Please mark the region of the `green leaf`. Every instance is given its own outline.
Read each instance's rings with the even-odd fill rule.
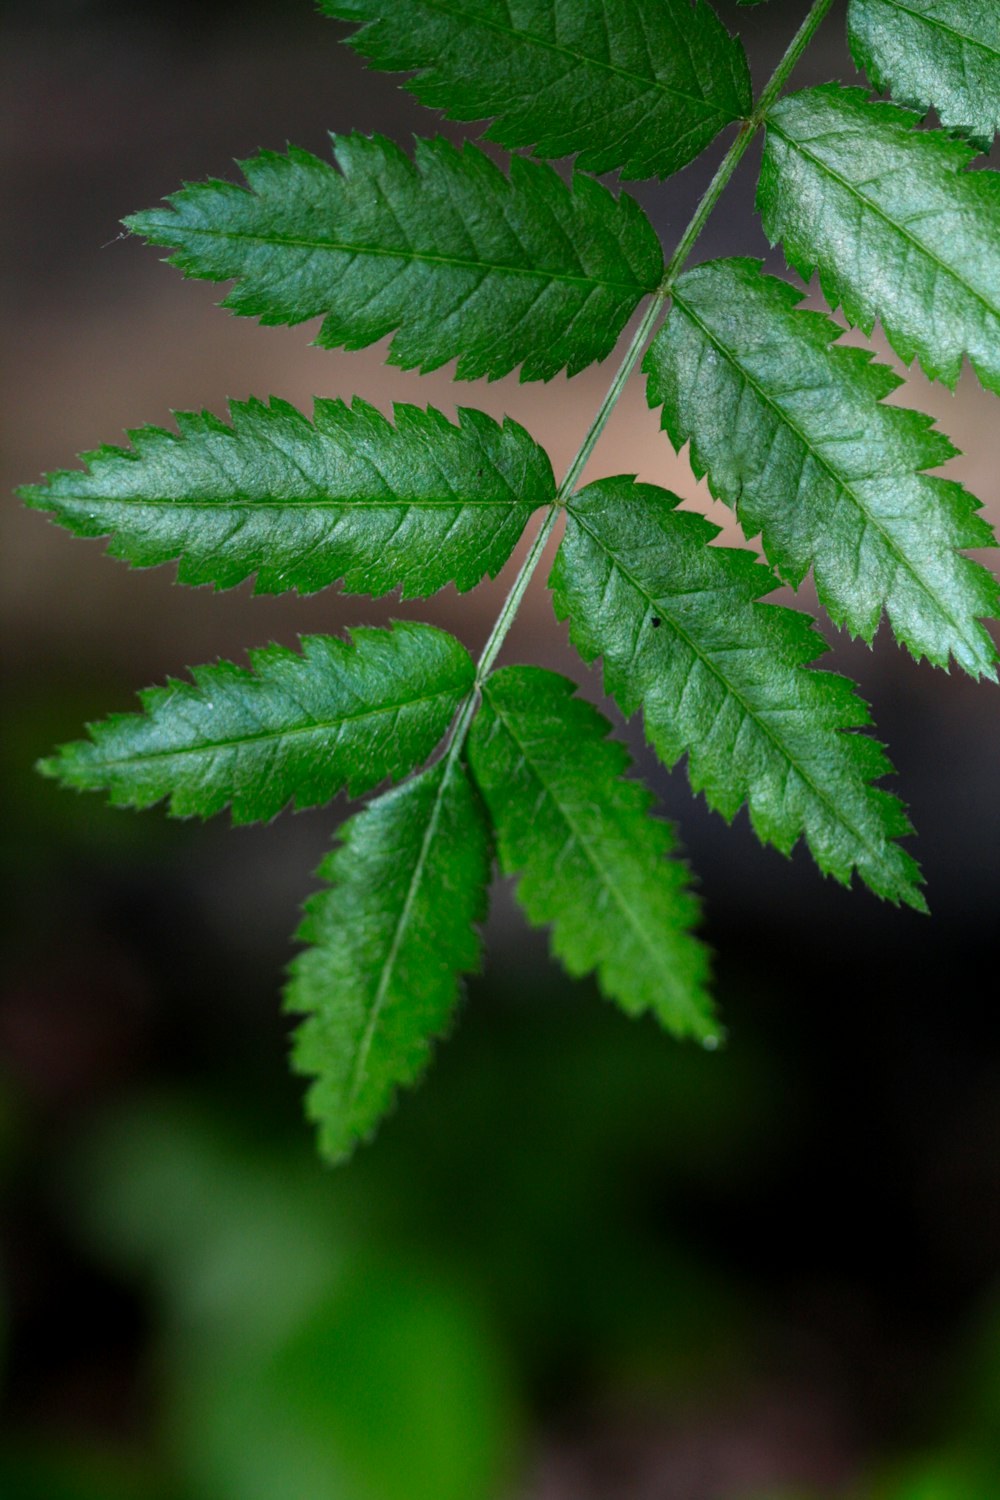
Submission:
[[[593,483],[573,498],[551,580],[557,616],[570,618],[570,638],[588,663],[603,655],[605,685],[628,717],[643,707],[647,737],[669,767],[687,753],[691,786],[729,820],[745,800],[757,835],[787,854],[804,835],[822,871],[849,885],[853,868],[879,895],[923,909],[918,867],[893,840],[912,831],[899,800],[869,783],[892,770],[881,745],[869,737],[840,732],[870,722],[865,706],[844,677],[803,668],[826,647],[809,618],[793,610],[755,602],[777,585],[773,574],[748,551],[708,546],[719,530],[700,515],[678,511],[679,497],[624,476]]]
[[[82,537],[111,535],[110,553],[143,567],[179,558],[178,581],[228,588],[254,575],[256,593],[313,592],[342,579],[347,591],[378,596],[398,587],[404,597],[425,597],[452,582],[463,592],[503,568],[533,509],[550,502],[556,490],[548,457],[518,424],[507,418],[502,426],[480,411],[459,408],[457,427],[436,410],[396,405],[394,426],[375,409],[357,398],[350,408],[341,401],[316,400],[313,423],[284,401],[232,403],[232,428],[210,414],[177,413],[179,436],[154,427],[130,433],[134,451],[105,447],[85,456],[88,472],[63,471],[19,492],[30,507],[53,512],[57,521]]]
[[[479,800],[458,763],[442,762],[374,802],[342,827],[340,844],[319,869],[331,888],[310,898],[298,937],[309,945],[293,962],[286,997],[287,1010],[308,1016],[295,1035],[292,1058],[296,1070],[315,1077],[307,1098],[308,1115],[319,1125],[321,1150],[334,1161],[348,1156],[358,1140],[369,1136],[391,1103],[397,1086],[413,1084],[428,1062],[431,1040],[448,1030],[458,996],[458,975],[478,968],[479,942],[473,925],[483,919],[490,860],[488,826]]]
[[[345,788],[355,797],[388,778],[397,779],[425,760],[443,736],[458,705],[473,685],[474,668],[466,650],[455,638],[429,625],[399,622],[392,629],[356,628],[349,642],[326,636],[303,637],[301,655],[276,644],[250,653],[250,670],[225,662],[193,669],[193,683],[177,680],[141,693],[142,714],[117,714],[88,728],[92,739],[66,745],[38,768],[77,790],[108,789],[113,804],[144,808],[168,797],[172,815],[210,817],[230,805],[234,824],[270,818],[292,801],[299,809],[324,804]]]
[[[505,667],[487,680],[470,741],[470,762],[497,831],[501,867],[506,875],[522,874],[516,894],[534,925],[553,924],[553,952],[575,978],[596,970],[602,991],[633,1015],[649,1010],[674,1034],[717,1043],[719,1030],[706,989],[707,955],[690,933],[699,913],[683,863],[666,857],[676,848],[670,826],[648,814],[652,796],[640,782],[621,779],[631,763],[624,747],[606,738],[611,726],[591,705],[574,696],[575,684],[539,667]]]
[[[865,350],[834,345],[843,330],[820,313],[796,309],[802,294],[781,280],[761,275],[759,261],[729,260],[699,266],[679,279],[673,291],[674,307],[645,359],[650,405],[663,404],[662,423],[677,451],[690,440],[692,466],[699,479],[707,472],[712,493],[735,508],[746,536],[761,534],[769,562],[796,588],[812,566],[820,599],[836,622],[871,642],[884,609],[898,638],[917,656],[946,667],[950,653],[970,674],[995,677],[996,649],[977,618],[1000,613],[1000,589],[991,574],[955,549],[996,545],[991,527],[976,514],[980,504],[958,484],[919,472],[946,462],[957,451],[924,414],[882,404],[902,380]]]
[[[848,16],[849,39],[855,63],[866,71],[878,91],[890,91],[897,100],[925,112],[933,106],[944,126],[965,136],[983,150],[988,150],[1000,125],[1000,9],[994,0],[851,0]]]
[[[325,347],[363,348],[396,331],[388,362],[428,372],[456,358],[458,378],[501,377],[520,365],[522,380],[549,379],[565,367],[572,374],[607,355],[642,296],[656,287],[663,271],[660,241],[637,203],[579,174],[569,186],[546,164],[515,157],[507,175],[474,145],[458,149],[444,140],[416,141],[414,162],[390,140],[354,135],[332,139],[339,169],[295,147],[285,156],[268,151],[241,165],[250,190],[217,180],[185,187],[163,208],[135,215],[125,223],[150,243],[177,247],[170,260],[190,276],[238,282],[222,306],[273,325],[324,317],[316,342]]]
[[[485,136],[510,148],[533,146],[539,156],[554,158],[577,153],[577,167],[597,173],[619,169],[625,179],[667,176],[698,156],[725,125],[749,113],[753,102],[744,48],[725,28],[706,0],[659,0],[655,6],[581,0],[558,6],[547,0],[322,0],[319,7],[330,16],[363,24],[350,43],[380,70],[417,72],[406,85],[422,103],[463,121],[492,118]]]
[[[787,261],[807,280],[818,266],[823,293],[834,308],[841,304],[848,320],[870,334],[878,317],[894,350],[907,362],[917,356],[927,373],[954,388],[966,353],[983,384],[1000,393],[1000,180],[994,171],[965,171],[975,154],[972,148],[941,131],[915,131],[916,115],[895,105],[867,100],[862,90],[830,84],[783,98],[770,110],[757,201],[770,242],[783,239]]]

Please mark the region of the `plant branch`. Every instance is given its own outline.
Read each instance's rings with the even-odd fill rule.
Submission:
[[[758,129],[831,6],[834,0],[815,0],[808,13],[764,87],[751,115],[746,118],[703,194],[666,267],[660,286],[651,298],[620,365],[566,473],[521,566],[477,663],[475,685],[457,713],[448,742],[445,781],[462,749],[484,681],[494,664],[557,522],[561,508],[569,498],[651,336],[676,281],[715,206]]]
[[[751,115],[745,120],[702,197],[668,264],[658,294],[668,296],[708,218],[746,150],[832,4],[834,0],[815,0],[810,10],[763,89]]]

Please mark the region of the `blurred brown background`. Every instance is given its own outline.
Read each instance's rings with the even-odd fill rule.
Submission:
[[[7,500],[3,510],[4,993],[0,1003],[0,1189],[4,1192],[5,1416],[0,1496],[347,1499],[613,1497],[715,1500],[784,1495],[885,1495],[897,1500],[985,1499],[1000,1468],[1000,1327],[992,1310],[1000,1238],[1000,1078],[993,950],[1000,855],[997,689],[916,666],[883,635],[872,653],[826,629],[833,665],[861,681],[911,807],[934,916],[926,921],[824,883],[807,857],[761,850],[741,815],[730,830],[626,733],[701,879],[729,1048],[705,1058],[611,1012],[588,986],[566,987],[502,890],[488,929],[488,964],[422,1091],[404,1102],[374,1147],[337,1175],[316,1168],[285,1061],[279,989],[297,913],[337,819],[324,811],[238,831],[112,811],[38,780],[32,762],[88,719],[133,706],[135,688],[252,645],[399,616],[431,619],[480,645],[510,580],[420,604],[177,589],[170,568],[135,573]],[[324,155],[327,131],[454,132],[337,42],[347,32],[297,0],[231,4],[45,0],[2,8],[3,493],[179,407],[226,412],[226,399],[276,394],[308,408],[313,395],[473,405],[519,418],[565,468],[611,376],[608,365],[544,386],[457,384],[386,367],[386,346],[351,355],[310,348],[308,328],[265,330],[216,309],[222,288],[184,280],[118,226],[187,179],[235,175],[233,160],[291,141]],[[966,372],[955,396],[916,375],[901,399],[932,412],[967,455],[950,466],[1000,522],[994,403]],[[726,521],[666,442],[633,380],[587,472],[637,472]],[[541,661],[601,689],[574,658],[538,582],[509,640],[504,659]],[[729,187],[697,255],[768,253],[752,211],[754,155]],[[759,9],[718,8],[745,37],[759,88],[805,7],[777,0]],[[637,193],[670,247],[707,180],[699,166]],[[838,7],[793,81],[852,77]]]

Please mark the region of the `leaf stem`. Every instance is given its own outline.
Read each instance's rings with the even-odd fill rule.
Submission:
[[[668,296],[708,218],[743,155],[832,4],[834,0],[815,0],[809,12],[764,87],[751,115],[746,118],[703,195],[668,264],[658,294]]]
[[[463,747],[483,684],[494,664],[559,518],[561,510],[572,493],[622,393],[643,352],[674,285],[721,194],[768,112],[834,1],[815,0],[762,91],[751,114],[744,121],[703,194],[666,267],[662,281],[652,297],[607,392],[561,482],[511,588],[477,663],[474,687],[461,706],[452,727],[446,753],[445,782]]]
[[[461,751],[479,699],[482,685],[489,673],[517,613],[525,593],[559,517],[560,512],[558,502],[553,502],[550,506],[517,575],[477,662],[474,686],[461,705],[451,728],[447,754],[447,764],[443,780],[447,781],[454,762]]]
[[[653,296],[598,410],[575,456],[571,462],[558,489],[554,505],[560,508],[570,496],[606,425],[636,364],[641,356],[668,294],[660,287]]]
[[[761,93],[750,119],[757,128],[771,107],[831,7],[833,0],[815,0],[799,29],[794,36]]]

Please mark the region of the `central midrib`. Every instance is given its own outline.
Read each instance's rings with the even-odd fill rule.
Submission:
[[[808,148],[808,144],[798,140],[781,130],[770,115],[766,122],[768,129],[774,131],[790,148],[799,152],[819,171],[828,175],[860,203],[873,212],[883,223],[930,260],[944,276],[952,279],[983,307],[992,318],[1000,318],[1000,309],[994,307],[979,290],[966,281],[956,268],[941,260],[928,245],[890,217],[877,201],[865,195],[857,185],[852,183],[820,156]],[[920,138],[914,133],[914,139]]]
[[[491,705],[517,747],[525,763],[569,829],[602,886],[606,887],[636,933],[643,947],[648,950],[658,971],[664,971],[654,945],[640,919],[615,882],[606,877],[596,857],[592,854],[589,842],[561,801],[554,793],[507,716],[486,691]],[[681,999],[685,1012],[694,1010],[689,1001],[673,981],[667,969],[667,981],[673,993]]]
[[[179,239],[166,239],[163,243],[180,249],[184,238],[195,235],[227,240],[246,241],[273,247],[283,247],[416,261],[461,269],[558,281],[586,287],[600,286],[644,296],[656,288],[656,281],[645,284],[538,267],[519,266],[416,250],[410,248],[392,249],[380,246],[207,227],[183,223]],[[171,219],[158,222],[151,226],[162,232],[176,231],[179,215],[175,213]],[[214,279],[251,280],[252,272],[224,272]]]
[[[670,614],[661,600],[654,599],[642,584],[594,531],[577,511],[571,510],[571,514],[590,535],[616,568],[624,575],[639,594],[646,599],[650,610],[656,610],[668,617],[675,632],[741,706],[747,715],[759,728],[832,816],[834,820],[849,831],[863,847],[876,857],[894,846],[886,842],[881,850],[872,845],[869,836],[861,832],[843,813],[832,799],[801,766],[781,740],[776,737],[769,724],[760,718],[739,692],[728,680],[717,665],[699,649],[697,644]]]
[[[158,760],[207,754],[251,744],[258,744],[308,735],[327,734],[349,724],[429,703],[441,698],[453,698],[457,701],[467,689],[467,683],[388,704],[381,704],[358,713],[342,715],[338,718],[246,735],[234,736],[201,744],[138,752],[127,756],[101,757],[100,767],[127,767]]]
[[[472,506],[484,508],[499,508],[513,512],[521,507],[535,509],[549,502],[549,497],[536,501],[517,496],[507,499],[478,498],[473,492],[468,496],[413,498],[392,496],[368,498],[314,496],[284,498],[274,497],[225,496],[216,498],[196,497],[147,497],[140,495],[92,495],[73,493],[60,493],[51,497],[59,502],[95,506],[129,505],[171,509],[268,508],[284,509],[300,507],[355,510],[393,508],[451,509]]]
[[[657,77],[635,73],[616,64],[602,60],[526,30],[519,30],[491,19],[436,0],[422,0],[425,8],[471,25],[477,25],[520,41],[526,41],[540,48],[571,59],[586,66],[601,70],[639,84],[647,90],[652,86],[661,92],[697,105],[708,114],[730,118],[722,108],[713,104],[702,95],[691,94],[673,85],[667,84]],[[424,64],[420,71],[425,71],[429,65]]]
[[[348,1091],[348,1110],[355,1105],[363,1083],[367,1064],[380,1014],[385,1002],[394,969],[403,942],[440,820],[442,809],[454,762],[447,759],[444,766],[401,911],[393,932],[392,940],[380,973],[369,1016],[359,1043]]]
[[[914,579],[935,608],[948,620],[966,645],[972,645],[960,621],[954,617],[949,608],[942,606],[914,563],[901,551],[893,538],[863,504],[850,484],[812,444],[804,432],[779,403],[765,391],[739,361],[738,357],[713,332],[675,290],[673,299],[701,330],[707,339],[756,393],[761,400],[795,435],[806,450],[827,473],[840,490],[851,497],[858,510],[876,530],[898,562]],[[815,567],[815,556],[810,563]]]
[[[924,23],[932,30],[936,28],[953,36],[958,40],[981,50],[990,56],[1000,60],[1000,52],[989,43],[961,31],[949,22],[945,22],[935,15],[914,10],[900,0],[883,0],[883,2],[911,17]]]

